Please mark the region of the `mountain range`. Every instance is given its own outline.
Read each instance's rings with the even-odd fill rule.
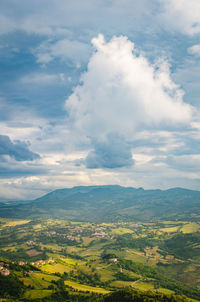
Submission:
[[[21,203],[20,202],[8,205],[0,202],[0,217],[19,218],[47,217],[60,218],[64,218],[79,221],[104,222],[111,221],[131,221],[129,220],[141,221],[178,219],[179,220],[200,218],[200,191],[196,191],[180,188],[174,188],[166,190],[145,190],[141,188],[124,187],[116,185],[108,185],[104,186],[79,186],[71,188],[59,189],[54,191],[34,200]]]

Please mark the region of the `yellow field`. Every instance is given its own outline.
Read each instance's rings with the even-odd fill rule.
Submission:
[[[65,281],[65,284],[74,288],[75,289],[79,290],[80,291],[87,291],[99,293],[105,294],[110,292],[102,288],[94,287],[86,285],[81,284],[71,281]]]
[[[167,289],[163,288],[159,288],[154,291],[156,291],[166,294],[173,294],[174,292],[174,291]]]
[[[150,283],[147,283],[139,281],[137,283],[137,280],[134,284],[134,288],[142,290],[150,290],[154,289],[154,285]]]
[[[200,229],[200,225],[197,223],[194,222],[186,224],[181,228],[181,232],[185,234],[190,233],[196,232]]]
[[[58,264],[54,264],[50,265],[51,264],[43,265],[41,268],[41,270],[48,273],[59,273],[63,274],[64,272],[69,273],[72,269],[71,267],[57,263]]]
[[[16,247],[11,247],[9,246],[1,249],[4,251],[8,251],[12,252],[16,251]]]
[[[109,284],[113,287],[121,288],[126,287],[128,287],[132,285],[134,283],[131,281],[114,281]]]
[[[39,230],[43,228],[44,227],[40,224],[36,224],[38,225],[34,225],[33,228],[35,230]]]
[[[73,267],[77,265],[81,265],[79,264],[85,265],[83,264],[87,263],[79,260],[68,258],[61,258],[60,260],[66,264],[67,265]]]
[[[112,231],[113,234],[120,235],[131,233],[134,233],[134,231],[130,229],[121,227],[114,229]]]
[[[179,226],[174,226],[176,227],[163,228],[159,230],[163,232],[170,233],[177,232],[179,228]]]
[[[30,222],[30,220],[9,220],[11,221],[7,221],[3,226],[4,227],[11,227],[9,226],[13,227],[18,225],[22,225],[26,224]]]

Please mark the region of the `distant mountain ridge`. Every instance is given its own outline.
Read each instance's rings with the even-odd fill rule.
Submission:
[[[174,188],[166,190],[145,190],[141,188],[124,187],[116,185],[106,185],[104,186],[81,186],[70,188],[58,189],[30,202],[16,205],[0,205],[0,216],[17,218],[26,217],[39,217],[41,216],[59,218],[65,218],[73,220],[86,221],[102,221],[135,220],[146,221],[158,219],[194,219],[200,217],[200,191],[196,191],[180,188]]]

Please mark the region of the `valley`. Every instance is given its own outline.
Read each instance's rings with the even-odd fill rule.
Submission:
[[[108,222],[95,223],[91,222],[82,222],[48,218],[20,219],[0,218],[0,238],[1,278],[17,277],[23,289],[19,297],[19,301],[61,301],[63,300],[53,300],[54,295],[66,291],[71,298],[62,301],[89,301],[92,294],[92,301],[120,289],[129,288],[136,290],[148,292],[149,290],[155,293],[183,295],[196,301],[200,301],[200,222],[191,220],[177,221],[162,220],[146,222],[142,221]],[[12,293],[1,292],[2,298],[8,297],[12,300]],[[8,277],[1,274],[7,271]]]

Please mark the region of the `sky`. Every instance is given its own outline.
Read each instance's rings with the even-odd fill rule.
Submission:
[[[199,190],[200,186],[200,21],[200,0],[194,0],[73,0],[1,0],[0,5],[0,200],[34,199],[52,190],[80,185],[94,185],[117,184],[124,186],[141,187],[147,189],[181,187]]]

